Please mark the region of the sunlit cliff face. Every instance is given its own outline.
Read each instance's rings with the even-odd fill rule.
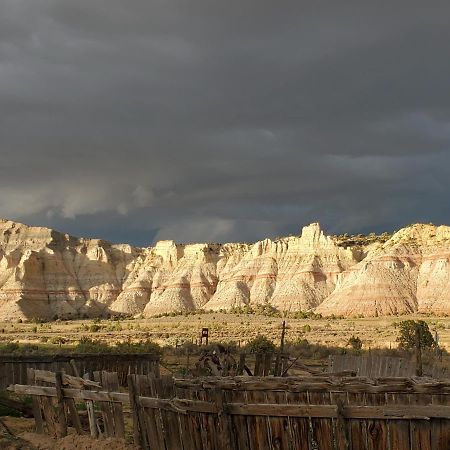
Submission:
[[[214,243],[178,244],[173,241],[160,241],[154,247],[138,248],[123,244],[112,244],[103,240],[77,238],[45,228],[32,227],[5,220],[0,222],[0,316],[3,321],[21,318],[73,318],[117,314],[152,316],[163,313],[196,310],[226,310],[234,307],[268,305],[282,311],[314,310],[324,315],[373,316],[418,312],[450,313],[449,284],[450,228],[445,226],[413,225],[391,235],[346,237],[325,235],[317,222],[304,227],[300,235],[273,240],[267,239],[252,244],[234,243],[220,244]]]

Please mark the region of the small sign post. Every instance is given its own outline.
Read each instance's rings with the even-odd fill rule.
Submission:
[[[205,340],[205,345],[208,345],[209,333],[209,329],[207,328],[202,328],[200,343],[200,345],[203,345],[203,340]]]

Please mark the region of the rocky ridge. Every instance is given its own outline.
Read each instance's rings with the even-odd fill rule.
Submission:
[[[211,310],[227,309],[247,305],[270,305],[282,311],[313,310],[324,315],[369,316],[423,312],[441,314],[450,313],[450,227],[419,224],[404,228],[393,235],[348,237],[326,236],[317,223],[304,227],[300,235],[271,240],[267,239],[251,244],[236,243],[216,244],[178,244],[173,241],[159,241],[154,247],[138,248],[125,244],[112,244],[104,240],[78,238],[46,228],[33,227],[6,220],[0,220],[0,320],[91,317],[110,314],[126,314],[150,316],[168,312],[202,309]]]

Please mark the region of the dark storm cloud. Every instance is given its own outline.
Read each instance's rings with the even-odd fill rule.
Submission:
[[[450,28],[448,24],[450,9],[447,2],[333,2],[201,1],[36,0],[7,0],[0,2],[0,216],[59,228],[70,232],[144,244],[160,238],[173,238],[180,241],[211,240],[249,240],[295,232],[306,222],[320,220],[329,232],[394,229],[414,221],[450,222],[450,213],[446,207],[450,183],[450,57]]]

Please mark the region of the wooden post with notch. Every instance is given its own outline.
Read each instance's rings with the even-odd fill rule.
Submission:
[[[282,355],[284,351],[285,339],[286,324],[285,320],[283,320],[282,327],[282,329],[280,341],[280,345],[279,352],[276,358],[274,372],[274,376],[280,376],[282,372],[282,360],[281,362]]]

